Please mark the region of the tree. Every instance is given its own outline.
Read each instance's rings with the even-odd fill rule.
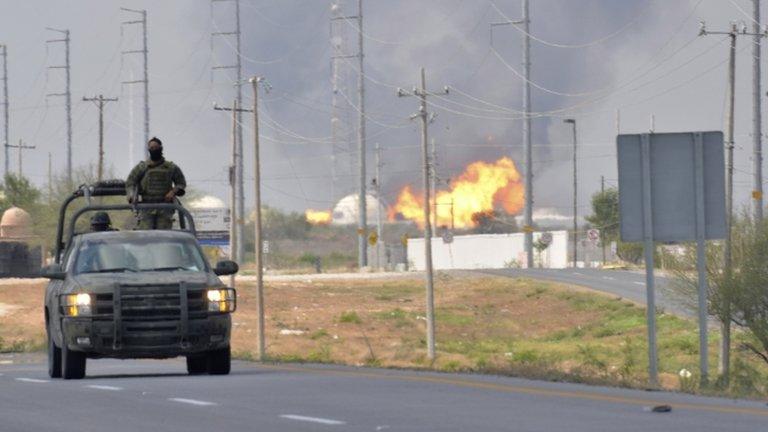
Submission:
[[[740,254],[734,256],[734,269],[725,294],[731,301],[731,318],[736,325],[748,329],[751,334],[753,340],[741,344],[768,364],[768,289],[768,269],[765,264],[768,260],[768,224],[764,222],[755,222],[747,219],[737,225]]]
[[[286,213],[271,207],[263,206],[262,213],[263,229],[265,234],[265,238],[274,239],[305,239],[311,228],[311,226],[304,215],[296,212]]]
[[[591,200],[592,214],[584,218],[595,228],[599,229],[601,233],[601,242],[618,240],[619,226],[619,197],[617,188],[610,188],[600,192],[598,192],[593,195]]]
[[[643,256],[643,248],[642,244],[626,243],[619,241],[619,223],[620,219],[619,210],[619,196],[617,188],[609,188],[603,191],[598,192],[593,195],[591,200],[592,214],[585,218],[593,227],[600,230],[601,241],[602,245],[612,241],[617,241],[617,254],[620,259],[624,261],[636,264],[640,262]]]
[[[41,196],[41,192],[24,177],[20,177],[10,173],[5,176],[3,184],[1,188],[4,196],[0,202],[0,206],[4,210],[12,206],[19,207],[28,210],[37,203]]]
[[[724,244],[720,242],[709,242],[706,248],[707,296],[707,312],[721,323],[721,332],[730,334],[731,323],[747,330],[748,337],[740,347],[750,351],[768,363],[768,292],[765,288],[768,284],[768,269],[764,266],[768,256],[768,225],[764,223],[755,223],[745,214],[734,219],[732,229],[732,272],[726,272],[724,268]],[[695,270],[696,262],[695,245],[689,245],[683,255],[671,261],[670,269],[675,273],[675,282],[666,288],[670,294],[691,310],[696,310],[698,281]],[[721,374],[719,381],[721,385],[728,385],[730,372],[728,368],[731,348],[730,338],[721,336],[720,351]]]
[[[472,220],[475,225],[474,229],[472,231],[477,234],[487,234],[506,233],[510,231],[510,224],[497,217],[495,210],[488,210],[474,213],[472,216]]]

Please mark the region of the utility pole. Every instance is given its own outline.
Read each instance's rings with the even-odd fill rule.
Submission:
[[[382,225],[382,214],[381,209],[382,205],[381,192],[381,169],[383,165],[381,157],[381,146],[376,142],[375,147],[376,166],[374,183],[377,203],[376,212],[377,236],[376,251],[377,269],[382,270],[381,253],[381,245],[383,240]]]
[[[1,49],[0,54],[3,58],[3,80],[4,102],[3,101],[4,109],[4,144],[3,142],[4,150],[4,177],[9,173],[9,146],[10,142],[9,133],[9,105],[8,82],[7,59],[7,46],[3,44],[0,47]]]
[[[252,85],[254,101],[252,109],[254,122],[254,229],[255,233],[254,244],[256,275],[257,301],[258,327],[258,360],[264,360],[266,355],[264,313],[263,277],[262,250],[262,230],[260,174],[260,154],[259,131],[258,102],[258,86],[264,79],[260,77],[253,77],[249,80]]]
[[[103,179],[104,146],[104,133],[103,112],[105,104],[109,102],[114,102],[118,101],[118,98],[104,98],[101,94],[96,97],[86,98],[88,97],[83,97],[82,101],[91,101],[96,105],[99,111],[99,119],[98,121],[99,125],[98,162],[97,180],[100,181]]]
[[[573,267],[576,269],[577,265],[578,225],[577,218],[577,144],[576,123],[576,119],[565,119],[563,123],[568,123],[572,125],[573,133]]]
[[[65,69],[65,91],[62,93],[52,93],[47,95],[47,97],[64,97],[66,108],[67,141],[66,154],[66,174],[67,184],[71,189],[72,183],[72,128],[71,105],[71,77],[70,54],[70,33],[69,29],[62,30],[48,27],[47,30],[60,33],[64,35],[64,39],[57,39],[47,40],[46,43],[64,43],[65,51],[65,65],[48,66],[49,69]]]
[[[332,51],[331,58],[331,84],[332,88],[331,111],[332,162],[331,171],[332,180],[331,185],[331,201],[335,202],[337,198],[337,191],[339,171],[343,172],[348,168],[352,173],[351,162],[350,142],[350,129],[346,116],[342,116],[342,103],[351,101],[342,101],[339,95],[346,92],[346,82],[344,73],[347,68],[342,69],[342,65],[349,59],[357,58],[357,55],[347,53],[347,43],[346,35],[348,28],[347,20],[355,19],[355,16],[344,16],[344,4],[346,0],[332,0],[330,26],[330,39]],[[340,163],[343,158],[345,163]]]
[[[599,227],[600,231],[601,244],[602,254],[602,265],[605,266],[606,262],[605,236],[604,231],[605,233],[605,227]],[[605,178],[602,174],[601,177],[601,194],[605,192]]]
[[[47,173],[48,187],[48,199],[49,205],[52,201],[53,193],[53,185],[52,162],[52,157],[51,152],[48,152],[48,169]]]
[[[365,89],[364,66],[363,35],[363,0],[358,0],[358,43],[359,47],[358,58],[358,112],[359,116],[358,137],[358,148],[359,186],[358,212],[359,214],[358,231],[361,233],[358,239],[359,251],[359,267],[362,268],[368,266],[367,251],[367,207],[366,186],[367,182],[366,169],[366,158],[367,154],[365,129],[366,125],[365,108]]]
[[[140,18],[136,20],[124,21],[122,25],[142,25],[142,48],[124,51],[123,50],[122,55],[129,54],[141,54],[143,58],[143,79],[139,80],[133,80],[122,82],[122,84],[143,84],[144,96],[144,157],[148,158],[148,151],[147,144],[150,138],[149,135],[150,122],[149,111],[149,88],[148,65],[148,50],[147,27],[147,10],[138,10],[126,8],[119,8],[124,11],[140,15]]]
[[[433,361],[436,356],[435,347],[434,296],[432,254],[431,240],[432,236],[432,231],[430,213],[430,162],[428,144],[428,125],[430,121],[427,104],[427,97],[433,95],[448,95],[448,86],[444,87],[443,91],[438,93],[426,91],[426,83],[425,70],[422,66],[421,71],[421,88],[415,88],[410,92],[398,88],[397,93],[398,97],[413,96],[418,97],[420,101],[419,112],[410,118],[421,118],[422,125],[421,140],[423,167],[423,206],[425,267],[426,283],[426,296],[427,342],[428,358]]]
[[[19,139],[18,145],[8,145],[8,147],[13,148],[18,148],[18,174],[20,180],[23,176],[23,151],[28,150],[35,149],[37,146],[29,146],[24,144],[23,140]]]
[[[522,25],[523,39],[522,45],[524,78],[523,91],[523,109],[524,113],[523,130],[525,189],[524,224],[523,228],[524,234],[524,247],[526,255],[526,268],[533,268],[534,264],[533,243],[533,183],[532,143],[531,134],[531,82],[530,77],[531,71],[530,48],[530,17],[529,0],[522,0],[522,19],[517,21],[508,21],[491,23],[491,45],[493,45],[493,27],[504,25]]]
[[[433,209],[433,226],[436,233],[438,229],[438,219],[437,212],[438,208],[437,197],[437,182],[438,178],[437,171],[437,148],[435,138],[431,138],[431,163],[430,165],[431,169],[430,171],[432,203]]]
[[[339,109],[336,95],[339,91],[339,75],[338,60],[356,58],[358,62],[358,84],[357,88],[358,92],[358,126],[357,130],[358,150],[358,225],[357,229],[358,237],[358,264],[361,269],[368,265],[367,248],[367,206],[366,187],[367,183],[366,166],[366,160],[367,154],[366,141],[365,86],[364,65],[363,0],[358,0],[358,14],[353,16],[343,16],[339,2],[332,5],[331,34],[334,51],[332,58],[332,82],[333,88],[332,111],[332,134],[334,142],[334,152],[340,130],[338,113]],[[341,32],[335,23],[356,20],[358,24],[358,54],[348,55],[343,54],[341,47]],[[335,178],[335,163],[336,157],[334,153],[334,174]]]
[[[241,108],[236,98],[234,99],[232,107],[222,107],[214,103],[214,110],[232,112],[232,164],[229,174],[231,190],[230,231],[230,257],[234,260],[238,260],[237,251],[241,249],[240,239],[243,238],[243,227],[240,221],[243,221],[245,217],[239,206],[237,193],[238,187],[238,179],[242,177],[237,177],[237,165],[242,159],[241,148],[239,144],[237,132],[240,125],[237,117],[243,112],[252,112],[252,110]],[[231,279],[232,286],[234,286],[234,276]],[[260,245],[255,245],[259,249]]]
[[[236,221],[238,216],[236,198],[236,169],[238,157],[237,134],[237,118],[236,113],[238,108],[237,99],[234,99],[232,109],[232,118],[231,139],[232,147],[231,151],[232,155],[232,161],[229,170],[230,198],[230,231],[229,235],[230,241],[230,247],[229,251],[230,259],[235,259],[237,244],[237,226]],[[235,279],[235,275],[230,275],[230,287],[236,288]],[[214,105],[214,109],[218,108]]]
[[[753,44],[752,48],[753,56],[753,158],[753,189],[752,193],[753,203],[753,216],[756,221],[762,221],[763,215],[762,152],[762,125],[761,102],[761,40],[764,35],[763,30],[760,25],[760,0],[753,0],[753,25],[752,29],[753,37]]]
[[[236,196],[237,207],[239,218],[232,221],[237,223],[238,228],[236,234],[238,237],[237,242],[238,246],[234,255],[238,261],[244,261],[244,240],[243,236],[244,228],[244,221],[242,217],[245,213],[244,196],[243,159],[242,124],[242,111],[238,111],[234,113],[236,117],[237,157],[235,168]],[[219,31],[211,33],[212,41],[214,37],[234,37],[235,41],[235,64],[213,66],[212,70],[219,70],[234,69],[236,73],[234,84],[236,88],[236,98],[239,106],[242,107],[242,86],[243,82],[242,75],[241,24],[240,23],[240,0],[211,0],[211,9],[214,4],[224,2],[234,2],[235,28],[233,31]]]
[[[713,34],[726,35],[730,37],[728,79],[727,122],[725,142],[726,150],[726,177],[725,181],[726,195],[726,234],[724,252],[724,269],[727,278],[732,273],[732,229],[733,209],[734,131],[735,83],[735,64],[737,36],[765,36],[765,33],[748,33],[745,26],[738,30],[736,23],[731,23],[730,31],[710,31],[706,29],[706,24],[702,22],[698,36],[703,36]],[[727,382],[730,369],[730,350],[731,330],[730,319],[726,318],[722,324],[722,333],[720,351],[719,372],[723,379]],[[730,300],[726,294],[723,300],[723,312],[725,317],[730,317],[731,311]]]

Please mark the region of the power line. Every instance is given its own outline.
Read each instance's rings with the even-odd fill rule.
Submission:
[[[99,130],[98,153],[98,163],[97,178],[100,182],[103,178],[104,152],[104,128],[103,113],[105,104],[109,102],[114,102],[118,101],[118,97],[110,98],[106,98],[100,94],[100,95],[88,98],[89,97],[83,97],[82,101],[88,101],[92,102],[97,106],[99,113],[98,122]]]
[[[619,35],[637,23],[642,16],[650,9],[651,4],[650,0],[639,13],[635,14],[632,19],[615,31],[605,36],[589,42],[580,44],[564,44],[551,42],[535,36],[526,30],[516,27],[514,28],[527,37],[540,43],[547,46],[558,48],[574,49],[581,48],[586,48],[600,44]],[[490,1],[491,6],[506,20],[511,21],[511,19],[496,5],[494,1]]]
[[[69,29],[63,30],[52,28],[46,28],[48,30],[60,33],[64,35],[64,39],[59,39],[47,40],[46,43],[64,43],[65,51],[65,65],[48,66],[48,69],[64,69],[65,73],[65,91],[62,93],[55,93],[47,94],[46,97],[57,96],[63,96],[65,99],[67,136],[66,149],[66,178],[68,186],[72,187],[72,126],[71,103],[71,84],[70,45],[70,33]]]
[[[234,84],[236,88],[236,97],[238,106],[242,106],[242,87],[243,83],[242,74],[242,60],[243,58],[241,46],[240,0],[211,0],[211,16],[212,24],[217,30],[211,34],[211,41],[215,37],[222,37],[227,45],[228,45],[234,50],[235,58],[235,63],[226,65],[214,65],[211,70],[219,70],[234,69],[236,73]],[[236,111],[235,113],[237,131],[235,175],[236,186],[236,197],[238,214],[242,215],[245,211],[245,204],[243,174],[243,167],[242,116],[240,111]],[[220,31],[213,18],[213,10],[215,3],[234,2],[234,29],[230,31]],[[234,256],[237,261],[243,261],[244,257],[244,239],[242,230],[238,230],[237,235],[237,249]],[[235,39],[235,46],[233,47],[229,39],[230,37]],[[213,50],[213,41],[210,48]]]
[[[4,99],[3,103],[4,107],[4,140],[3,144],[4,150],[4,176],[7,176],[9,172],[9,108],[8,82],[7,59],[7,46],[3,44],[0,48],[2,48],[3,66],[3,85]]]
[[[430,201],[431,195],[430,191],[431,163],[428,151],[428,126],[431,121],[428,111],[427,97],[440,92],[431,92],[427,91],[425,70],[422,66],[420,73],[421,79],[420,88],[415,88],[411,92],[400,89],[396,90],[398,97],[404,97],[411,96],[418,97],[420,101],[419,112],[410,118],[421,118],[421,141],[423,186],[424,190],[423,203],[424,239],[425,267],[425,274],[427,305],[426,315],[427,325],[427,342],[428,358],[434,361],[436,354],[435,350],[434,297],[433,272],[431,243],[432,235],[432,229],[430,217],[431,208]],[[448,94],[447,86],[441,94]]]
[[[149,86],[148,63],[147,10],[137,10],[126,8],[119,8],[123,11],[140,15],[140,19],[136,20],[125,21],[120,25],[141,25],[142,31],[142,48],[122,51],[122,55],[129,54],[141,54],[143,61],[143,79],[139,80],[125,81],[121,83],[125,85],[139,84],[143,84],[144,96],[144,157],[148,157],[148,147],[145,147],[149,140],[150,119],[149,108]]]

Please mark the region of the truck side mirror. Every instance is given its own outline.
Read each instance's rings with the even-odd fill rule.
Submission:
[[[239,270],[239,266],[236,262],[228,260],[218,261],[214,269],[214,273],[219,276],[223,276],[236,274]]]
[[[62,268],[61,264],[53,264],[44,267],[41,269],[40,274],[42,277],[47,278],[53,280],[62,280],[66,279],[66,273]]]

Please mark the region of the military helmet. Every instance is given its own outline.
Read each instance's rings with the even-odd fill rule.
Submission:
[[[102,228],[99,230],[106,230],[111,224],[111,220],[109,216],[106,212],[101,211],[96,213],[91,217],[90,221],[92,228]]]

